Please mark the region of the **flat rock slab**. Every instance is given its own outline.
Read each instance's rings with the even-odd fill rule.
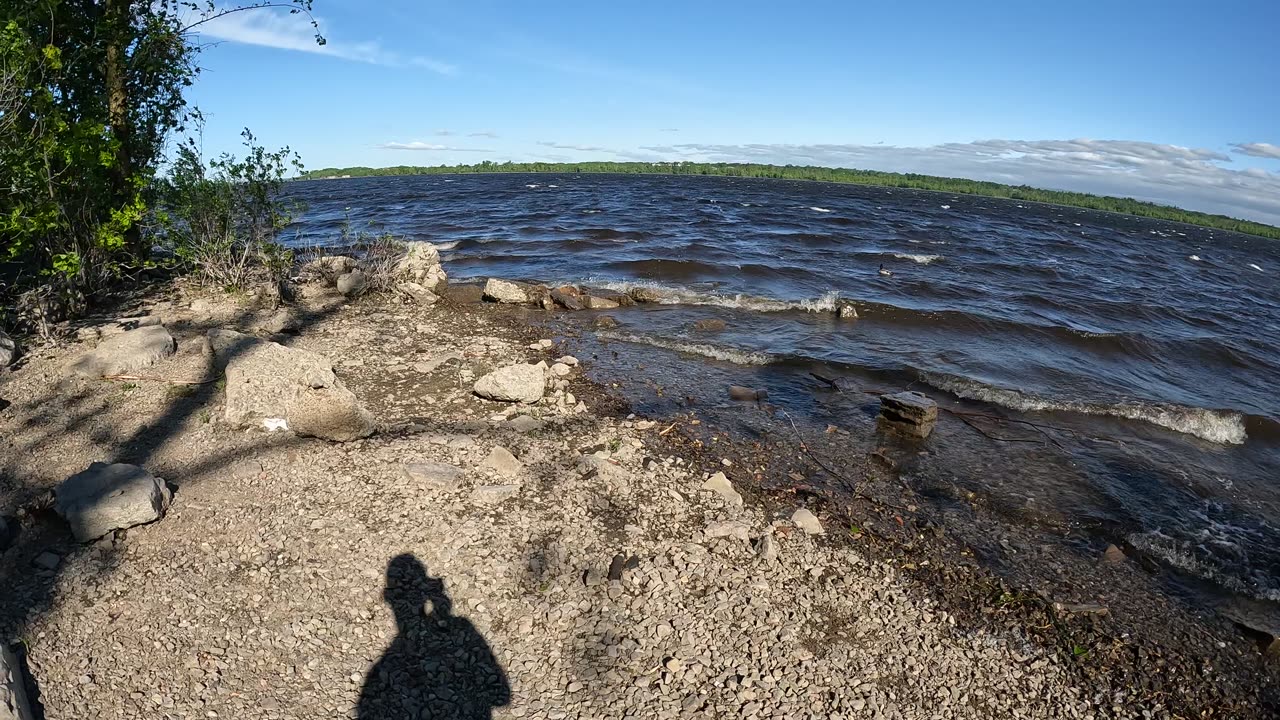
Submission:
[[[475,394],[484,398],[497,401],[533,403],[542,399],[546,386],[546,380],[543,370],[535,365],[519,364],[498,369],[480,378],[473,387]]]
[[[515,496],[519,490],[519,486],[513,485],[491,485],[487,486],[480,486],[473,489],[470,496],[471,501],[477,504],[487,505],[500,503]]]
[[[162,325],[150,325],[120,333],[104,339],[95,349],[79,356],[66,367],[66,373],[89,378],[100,378],[132,373],[152,366],[175,352],[176,346],[174,339]]]
[[[56,512],[68,522],[76,539],[81,542],[89,542],[117,529],[124,529],[151,522],[163,518],[168,508],[171,496],[163,481],[137,465],[94,462],[85,470],[66,479],[56,490]]]
[[[731,537],[739,539],[745,542],[749,541],[750,526],[745,522],[737,520],[726,520],[709,523],[704,530],[704,535],[708,538],[720,538]]]
[[[936,402],[919,392],[909,391],[900,393],[882,395],[879,422],[883,426],[923,438],[930,434],[937,420],[938,410]]]
[[[523,468],[523,464],[508,450],[501,446],[495,446],[481,464],[485,468],[494,470],[500,474],[510,476],[516,476]]]
[[[376,429],[373,416],[335,376],[329,359],[315,353],[291,348],[229,330],[212,330],[207,334],[219,366],[225,368],[226,384],[225,420],[234,427],[262,426],[267,419],[285,419],[287,428],[296,434],[342,442],[367,437]]]
[[[489,278],[484,287],[483,298],[501,303],[518,304],[528,303],[532,300],[524,287],[516,283],[495,278]]]
[[[809,535],[819,535],[824,534],[824,530],[819,520],[811,511],[806,508],[798,508],[793,514],[791,518],[792,522],[804,532]]]
[[[456,488],[458,479],[465,473],[462,469],[445,463],[433,462],[421,462],[419,463],[406,463],[403,467],[404,473],[409,480],[421,486],[442,490]]]
[[[713,492],[720,496],[730,505],[734,507],[743,507],[743,499],[723,472],[717,472],[708,479],[701,487],[702,490],[708,490]]]

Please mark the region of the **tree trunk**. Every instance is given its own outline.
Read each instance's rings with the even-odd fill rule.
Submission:
[[[131,182],[133,175],[131,151],[131,133],[127,87],[127,64],[126,49],[130,42],[130,0],[106,0],[104,18],[107,35],[107,43],[105,55],[108,115],[112,136],[117,142],[113,167],[113,203],[119,208],[132,201],[134,192]],[[133,226],[126,231],[125,239],[128,246],[135,252],[143,251],[139,227]]]

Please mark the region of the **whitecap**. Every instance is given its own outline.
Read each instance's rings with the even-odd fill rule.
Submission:
[[[694,354],[713,359],[730,362],[735,364],[753,366],[766,365],[774,361],[774,357],[768,354],[700,343],[685,342],[643,335],[604,330],[598,332],[597,336],[604,339],[646,345],[679,352]]]
[[[527,188],[534,189],[540,187],[540,185],[538,184],[526,184],[525,187]]]
[[[1121,403],[1110,404],[1051,400],[1018,391],[986,385],[972,380],[926,374],[925,379],[929,384],[962,398],[987,402],[1023,412],[1046,411],[1062,411],[1099,416],[1106,416],[1150,423],[1180,433],[1192,435],[1213,443],[1238,445],[1244,443],[1247,438],[1243,417],[1240,413],[1167,404]]]
[[[900,259],[907,260],[920,264],[927,265],[935,261],[942,259],[943,256],[937,255],[913,254],[894,253],[893,257]]]
[[[659,297],[657,304],[670,305],[695,305],[714,306],[758,312],[779,312],[799,310],[809,312],[835,312],[840,292],[831,290],[816,298],[791,301],[739,294],[729,295],[694,291],[688,289],[664,285],[649,281],[625,281],[607,280],[599,281],[588,279],[580,284],[625,293],[641,288]]]
[[[1201,259],[1200,256],[1194,254],[1189,256],[1189,260],[1198,262],[1202,260]]]
[[[824,213],[828,213],[832,212],[832,210],[820,207],[815,206],[811,206],[807,209],[817,212]]]
[[[555,184],[550,184],[546,187],[553,188],[558,188],[559,186]]]
[[[1258,265],[1250,262],[1249,267],[1259,272],[1263,272],[1263,269]]]
[[[947,210],[951,209],[951,206],[949,205],[945,205],[945,204],[940,206],[941,208],[942,209]]]
[[[447,251],[456,249],[460,241],[448,241],[450,242],[437,243],[433,244],[438,251]]]

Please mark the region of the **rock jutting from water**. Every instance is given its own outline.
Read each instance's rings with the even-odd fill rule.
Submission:
[[[937,420],[938,410],[936,402],[921,393],[912,391],[893,394],[885,394],[880,397],[881,404],[879,422],[882,427],[920,438],[927,438],[931,433]]]

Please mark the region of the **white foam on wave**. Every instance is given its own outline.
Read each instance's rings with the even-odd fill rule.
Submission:
[[[535,189],[541,186],[538,184],[526,184],[525,187],[531,189]]]
[[[660,297],[656,304],[673,305],[696,305],[713,306],[761,312],[780,312],[798,310],[809,312],[835,312],[840,292],[831,290],[816,298],[790,301],[739,294],[729,295],[694,291],[689,289],[669,286],[649,281],[616,281],[610,280],[598,281],[589,279],[581,284],[629,294],[633,289],[645,289]]]
[[[832,210],[820,207],[815,206],[811,206],[807,209],[817,212],[822,213],[831,213]]]
[[[1177,432],[1194,436],[1213,443],[1239,445],[1247,439],[1243,415],[1234,412],[1170,405],[1135,403],[1122,403],[1108,404],[1050,400],[1014,390],[990,386],[974,381],[943,376],[926,375],[925,379],[929,384],[962,398],[987,402],[1023,412],[1044,411],[1064,411],[1097,416],[1106,416],[1150,423]]]
[[[447,251],[456,249],[460,241],[448,241],[450,242],[436,243],[435,242],[434,247],[439,251]]]
[[[596,209],[588,209],[586,210],[582,210],[583,214],[596,214],[602,212],[602,210]]]
[[[1194,254],[1189,256],[1189,260],[1198,262],[1202,260],[1201,259],[1200,256]]]
[[[941,208],[942,209],[947,210],[951,209],[951,206],[949,205],[945,205],[945,204],[940,206]]]
[[[647,345],[678,352],[688,353],[741,365],[754,366],[765,365],[774,361],[773,356],[763,353],[716,346],[703,343],[695,343],[607,330],[597,332],[597,336],[604,339]]]
[[[1185,572],[1211,581],[1223,587],[1244,595],[1249,595],[1265,601],[1280,601],[1280,590],[1272,588],[1262,589],[1251,587],[1236,577],[1224,573],[1211,561],[1202,557],[1203,553],[1197,553],[1197,544],[1189,541],[1181,541],[1158,530],[1130,533],[1126,539],[1135,549],[1158,558],[1171,565]],[[1210,532],[1204,531],[1200,541],[1211,542],[1215,539],[1209,536]]]
[[[1258,265],[1250,262],[1249,267],[1259,272],[1263,272],[1263,269]]]
[[[894,253],[893,257],[900,259],[907,260],[920,264],[927,265],[938,260],[944,259],[942,255],[911,254],[906,254]]]

